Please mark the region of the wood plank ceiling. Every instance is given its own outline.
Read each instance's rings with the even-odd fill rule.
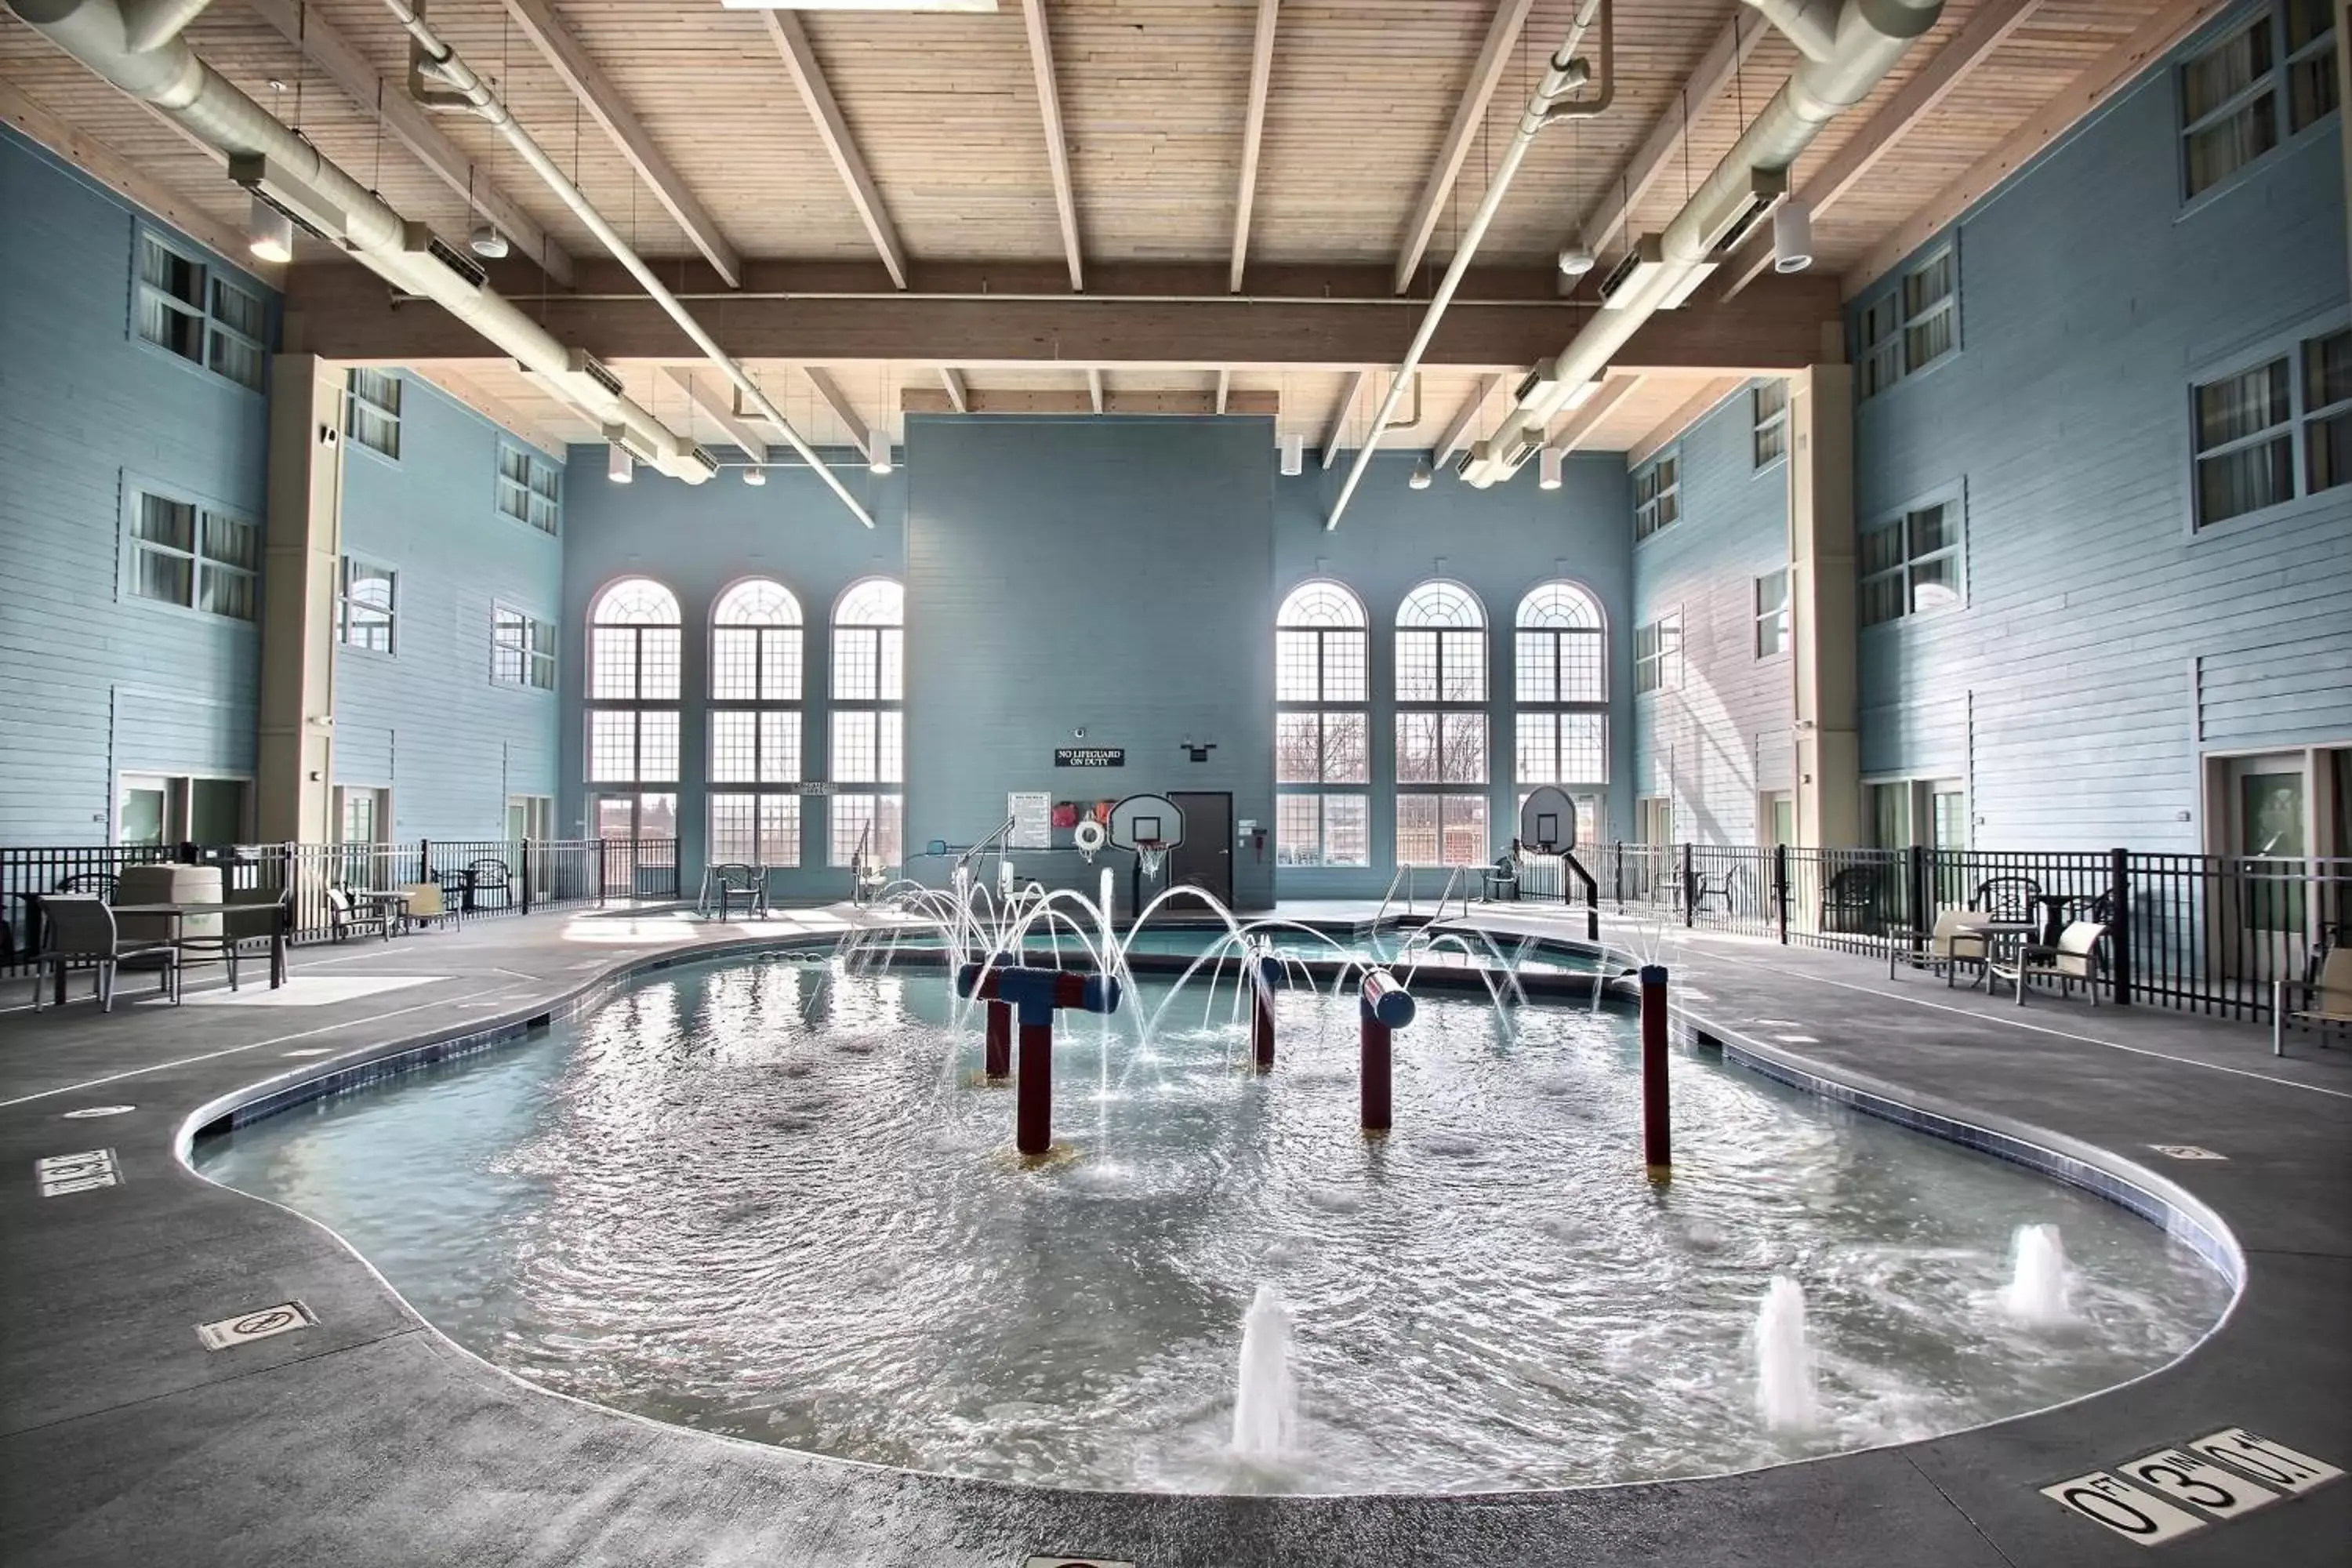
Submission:
[[[1079,247],[1085,263],[1228,263],[1263,0],[1003,0],[993,16],[801,12],[808,48],[920,289],[924,264],[1066,261],[1038,84],[1050,77],[1059,99]],[[644,255],[685,263],[704,254],[514,16],[551,11],[590,58],[668,170],[744,259],[867,264],[890,287],[824,121],[806,110],[766,17],[698,0],[432,0],[431,23],[495,84],[522,121]],[[1395,268],[1496,15],[1496,0],[1288,0],[1276,7],[1246,263]],[[1560,247],[1633,187],[1644,142],[1664,149],[1622,232],[1659,229],[1793,67],[1794,49],[1738,0],[1617,0],[1615,102],[1608,113],[1550,131],[1536,146],[1487,236],[1480,263],[1547,268]],[[1817,268],[1859,279],[1878,248],[2076,79],[2179,0],[1948,0],[1939,24],[1868,101],[1831,126],[1791,172],[1794,189],[1828,165],[1982,8],[2020,13],[1993,47],[1815,219]],[[406,37],[381,0],[216,0],[186,33],[197,54],[410,216],[463,235],[477,208],[297,45],[314,27],[331,34],[380,76],[385,96],[404,91]],[[0,9],[0,106],[31,136],[68,127],[232,232],[246,205],[216,161]],[[1486,105],[1409,292],[1431,288],[1577,0],[1535,0]],[[485,123],[437,117],[478,195],[512,203],[571,258],[597,259],[596,241]],[[1386,378],[1377,366],[1353,409],[1337,407],[1349,374],[1235,364],[1223,379],[1240,405],[1277,397],[1279,431],[1359,441]],[[1218,375],[1076,365],[1067,370],[971,369],[971,395],[1090,396],[1088,371],[1100,367],[1107,407],[1216,395]],[[1577,435],[1584,449],[1634,449],[1712,379],[1695,372],[1644,377]],[[590,437],[582,422],[495,361],[440,366],[444,380],[546,440]],[[902,409],[941,399],[943,363],[892,363],[830,372],[860,421],[896,429]],[[1491,377],[1436,372],[1423,377],[1420,421],[1382,444],[1433,447],[1466,417],[1472,437],[1493,424]],[[841,442],[848,432],[797,366],[766,362],[751,368],[814,440]],[[635,395],[714,444],[727,436],[658,363],[623,366]],[[1711,98],[1689,90],[1709,51],[1741,61]],[[1040,5],[1054,69],[1034,70],[1025,7]],[[298,264],[332,254],[306,239]]]

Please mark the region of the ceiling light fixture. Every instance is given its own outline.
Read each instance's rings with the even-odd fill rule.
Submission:
[[[1297,477],[1303,473],[1303,437],[1296,432],[1281,436],[1279,446],[1281,475],[1287,477]]]
[[[257,194],[251,197],[247,228],[250,252],[260,260],[278,264],[290,263],[293,254],[294,226],[290,217],[272,205]]]
[[[754,465],[744,469],[743,481],[747,486],[758,487],[762,486],[768,481],[764,466]]]
[[[1596,258],[1591,251],[1580,242],[1561,250],[1558,258],[1559,269],[1564,275],[1572,278],[1581,277],[1593,269]]]
[[[1556,490],[1561,488],[1563,476],[1563,454],[1559,449],[1547,447],[1539,453],[1539,489],[1546,490]]]
[[[1408,479],[1409,488],[1415,490],[1424,490],[1431,486],[1433,477],[1433,471],[1426,456],[1417,459]]]
[[[893,471],[892,450],[887,440],[877,439],[870,456],[869,471],[877,475],[887,475]]]
[[[509,244],[506,237],[492,224],[486,222],[478,225],[472,229],[469,239],[469,247],[477,255],[488,259],[502,259],[509,254]]]
[[[1801,200],[1790,199],[1781,204],[1773,214],[1774,267],[1778,272],[1791,273],[1807,269],[1813,260],[1810,207]]]
[[[608,445],[607,479],[614,484],[633,483],[635,460],[630,452],[617,441]]]

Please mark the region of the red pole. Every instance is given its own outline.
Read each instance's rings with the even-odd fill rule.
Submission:
[[[1271,994],[1261,984],[1255,986],[1253,1022],[1253,1041],[1256,1069],[1261,1072],[1271,1071],[1275,1062],[1275,1012]]]
[[[1640,972],[1643,1151],[1646,1167],[1654,1177],[1664,1177],[1671,1172],[1669,1085],[1668,1080],[1668,972],[1663,965],[1644,965]]]
[[[1016,1086],[1016,1150],[1025,1157],[1047,1153],[1051,1142],[1051,1063],[1054,1030],[1048,1015],[1048,1022],[1037,1025],[1024,1023],[1019,1027],[1020,1059]]]
[[[1013,1010],[1011,1005],[1002,1000],[992,1000],[986,1003],[985,1026],[985,1075],[992,1079],[1002,1079],[1012,1073]]]
[[[1360,1119],[1364,1131],[1387,1131],[1391,1126],[1391,1030],[1369,1010],[1362,1012],[1360,1038]]]

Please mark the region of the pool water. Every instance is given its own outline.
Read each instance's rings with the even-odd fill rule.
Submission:
[[[1639,1164],[1637,1050],[1631,1020],[1612,1012],[1431,996],[1397,1040],[1394,1132],[1368,1141],[1357,1128],[1355,999],[1286,994],[1276,1070],[1255,1075],[1230,994],[1144,981],[1115,1020],[1063,1016],[1055,1057],[1056,1159],[1028,1167],[1011,1155],[1013,1093],[974,1083],[981,1042],[936,970],[853,973],[840,963],[725,962],[649,975],[593,1012],[512,1047],[305,1107],[197,1145],[204,1174],[293,1206],[338,1229],[444,1331],[490,1360],[549,1388],[677,1423],[860,1460],[1052,1486],[1219,1491],[1452,1491],[1542,1488],[1712,1473],[1947,1431],[2093,1393],[2177,1358],[2219,1319],[2230,1291],[2200,1259],[2125,1211],[2021,1170],[1841,1109],[1695,1053],[1675,1057],[1675,1175],[1654,1186]],[[1294,1312],[1298,1433],[1291,1452],[1244,1459],[1230,1448],[1242,1316],[1262,1282],[1275,1285]],[[1810,1431],[1771,1430],[1758,1413],[1750,1331],[1776,1271],[1806,1291],[1822,1416]],[[1999,1305],[2015,1227],[2055,1223],[2074,1266],[2074,1321],[2036,1328]]]

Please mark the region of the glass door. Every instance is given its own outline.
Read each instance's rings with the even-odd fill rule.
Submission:
[[[2233,974],[2257,981],[2300,973],[2309,920],[2305,883],[2310,839],[2310,794],[2306,753],[2293,752],[2230,759],[2226,766],[2232,892],[2225,906],[2225,960]]]

